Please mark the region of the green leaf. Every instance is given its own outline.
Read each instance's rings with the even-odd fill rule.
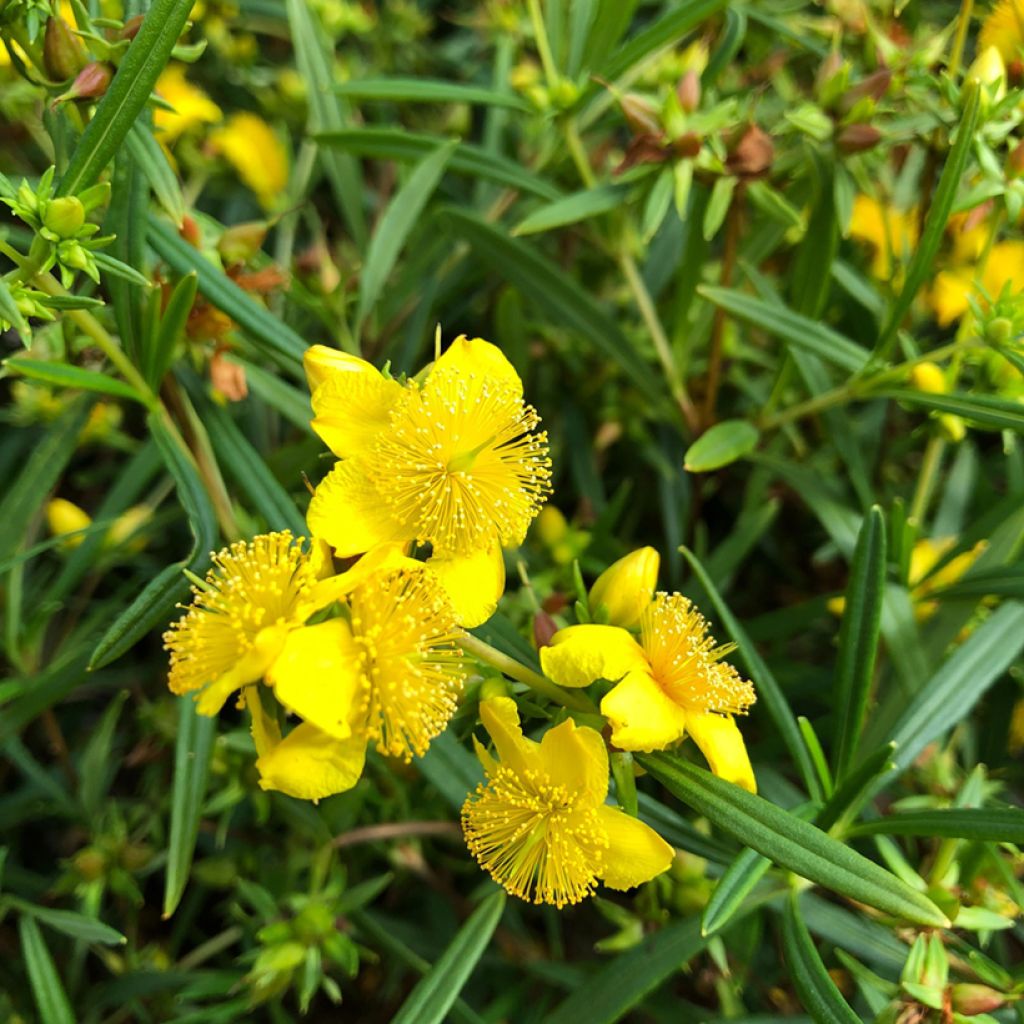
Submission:
[[[850,581],[847,588],[840,630],[836,675],[836,710],[834,765],[836,779],[841,781],[849,771],[857,752],[873,677],[881,625],[882,608],[885,589],[886,551],[885,521],[880,507],[876,505],[867,513],[860,531],[852,560]]]
[[[948,927],[948,920],[931,901],[870,860],[798,817],[673,755],[660,753],[639,755],[638,760],[678,798],[725,831],[780,866],[835,892],[912,923],[933,927]]]
[[[104,252],[93,252],[92,257],[99,269],[105,271],[107,275],[111,275],[141,287],[150,287],[149,279],[129,265]]]
[[[899,769],[906,769],[928,745],[966,718],[980,698],[1014,661],[1024,646],[1024,604],[1008,602],[993,613],[947,660],[915,696],[897,720],[890,737],[897,746],[894,759]]]
[[[5,281],[0,278],[0,318],[10,323],[21,337],[23,342],[27,345],[31,339],[32,335],[31,328],[19,309]]]
[[[986,807],[982,808],[956,808],[901,812],[876,820],[856,824],[849,830],[848,835],[864,835],[881,834],[965,839],[969,840],[1024,844],[1024,810],[1008,807]]]
[[[177,175],[169,162],[166,154],[147,125],[137,122],[132,128],[127,137],[128,149],[139,170],[144,174],[149,183],[156,198],[171,217],[175,225],[180,227],[185,217],[185,205]]]
[[[168,565],[156,576],[118,617],[105,633],[92,653],[89,668],[94,670],[116,660],[151,630],[166,625],[176,605],[189,591],[182,572],[185,568],[194,570],[205,565],[210,551],[216,543],[218,532],[215,515],[193,458],[180,437],[160,413],[151,413],[147,421],[151,435],[156,442],[162,457],[175,482],[178,497],[193,533],[193,546],[186,560]]]
[[[318,132],[315,137],[318,142],[356,156],[403,161],[421,160],[449,141],[442,136],[411,132],[393,128],[349,128]],[[559,190],[546,180],[527,170],[517,163],[469,143],[459,142],[449,159],[449,166],[452,171],[500,184],[551,200],[559,198]]]
[[[6,897],[6,902],[22,913],[30,916],[45,925],[83,942],[113,946],[125,944],[127,940],[124,935],[100,921],[82,914],[69,911],[40,907],[14,897]]]
[[[6,493],[0,503],[0,520],[4,525],[0,540],[0,561],[6,561],[20,546],[34,516],[38,514],[75,451],[78,438],[92,404],[92,399],[81,397],[73,401],[65,411],[54,421],[32,451],[16,479],[6,487]]]
[[[539,208],[524,218],[511,232],[514,237],[534,234],[576,223],[623,206],[628,189],[620,185],[605,185],[566,196]]]
[[[875,779],[893,768],[892,757],[895,745],[888,742],[862,759],[846,776],[840,783],[816,816],[815,825],[826,832],[846,813],[853,813],[870,794],[874,786]]]
[[[1024,432],[1024,407],[1018,402],[991,396],[958,393],[936,394],[906,389],[887,389],[871,393],[870,397],[883,397],[931,410],[958,415],[978,426]]]
[[[130,399],[143,403],[144,399],[134,388],[119,379],[100,372],[85,369],[62,363],[58,363],[20,357],[14,357],[4,361],[4,368],[28,378],[45,382],[60,387],[103,393],[117,397]]]
[[[365,318],[373,310],[402,249],[438,185],[458,143],[454,140],[443,143],[419,162],[383,213],[371,239],[360,277],[359,301],[354,333],[358,338]]]
[[[957,193],[961,185],[975,138],[980,105],[980,89],[976,83],[967,82],[963,91],[963,110],[955,141],[946,160],[934,194],[931,198],[922,234],[905,274],[903,286],[875,347],[875,352],[883,359],[887,357],[896,339],[897,332],[921,287],[933,272],[933,267]]]
[[[137,33],[118,65],[117,71],[74,150],[57,190],[57,195],[74,195],[95,183],[106,166],[114,157],[145,106],[160,74],[168,62],[193,6],[193,0],[154,0]]]
[[[395,76],[387,77],[355,79],[334,86],[334,92],[349,99],[397,102],[452,103],[461,103],[503,107],[528,112],[532,109],[528,103],[516,94],[438,79],[415,78]]]
[[[771,867],[771,861],[752,849],[746,847],[736,857],[719,879],[701,915],[701,934],[707,937],[712,936],[732,921],[760,880]]]
[[[75,1018],[51,956],[36,922],[32,916],[22,915],[18,923],[22,954],[41,1024],[75,1024]]]
[[[467,798],[483,780],[483,771],[477,758],[453,737],[451,730],[444,731],[432,741],[426,753],[415,762],[421,772],[457,813],[461,809]]]
[[[601,69],[601,77],[613,81],[657,51],[674,44],[694,28],[726,6],[726,0],[680,0],[671,6],[668,12],[644,30],[633,36],[625,45],[621,46]]]
[[[767,709],[799,769],[809,794],[819,799],[823,796],[815,766],[787,700],[773,675],[742,627],[722,598],[703,566],[692,552],[685,548],[680,548],[682,553],[689,563],[700,584],[708,595],[725,630],[734,642],[756,688],[758,696]]]
[[[756,427],[747,420],[725,420],[714,425],[701,436],[687,451],[684,457],[684,468],[691,473],[709,472],[726,466],[742,458],[755,448],[759,439],[759,433]]]
[[[769,303],[737,290],[705,285],[696,289],[701,296],[733,315],[782,339],[795,348],[808,352],[849,373],[856,373],[866,365],[869,353],[854,342],[823,324],[773,303]]]
[[[144,339],[142,353],[142,367],[145,378],[154,390],[158,389],[172,362],[176,345],[184,335],[187,321],[192,309],[198,286],[198,275],[194,272],[190,272],[179,279],[171,293],[160,317],[159,326],[150,344],[150,339]]]
[[[178,698],[179,713],[171,800],[171,817],[162,915],[165,920],[174,913],[184,892],[192,862],[216,729],[216,718],[198,714],[194,700],[190,695]]]
[[[199,292],[215,306],[230,317],[256,344],[260,350],[288,369],[297,371],[308,343],[291,328],[268,311],[211,263],[203,257],[166,224],[152,217],[149,226],[149,242],[156,253],[178,274],[184,276],[193,271],[197,274]]]
[[[350,122],[349,109],[345,100],[334,92],[334,57],[330,36],[324,29],[314,8],[304,0],[285,0],[299,74],[306,85],[309,101],[309,133],[344,129]],[[326,149],[320,151],[319,158],[325,170],[337,204],[360,251],[365,247],[368,235],[363,204],[364,180],[358,163],[351,156]]]
[[[574,279],[531,246],[510,237],[492,225],[474,215],[455,208],[447,208],[442,215],[453,226],[455,233],[469,242],[478,256],[526,295],[543,308],[558,322],[586,340],[605,358],[617,363],[639,388],[644,391],[649,402],[666,393],[665,382],[651,371],[605,309]]]
[[[487,947],[504,909],[506,898],[504,891],[499,890],[488,896],[476,909],[438,960],[417,984],[392,1020],[392,1024],[441,1024],[464,986]]]
[[[783,946],[789,978],[793,981],[804,1007],[818,1024],[862,1024],[861,1020],[848,1005],[824,966],[800,913],[797,894],[793,892],[787,902],[783,917]]]
[[[243,367],[250,390],[294,425],[307,433],[312,433],[311,423],[312,414],[309,391],[304,387],[300,390],[283,380],[278,376],[251,362],[237,357],[227,357]]]
[[[82,807],[88,820],[93,821],[98,819],[103,809],[102,804],[107,794],[109,785],[118,766],[118,762],[111,756],[117,722],[128,694],[123,691],[111,700],[98,725],[92,732],[86,745],[79,764],[79,791]]]

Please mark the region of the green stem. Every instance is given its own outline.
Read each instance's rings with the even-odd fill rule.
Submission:
[[[926,447],[909,512],[908,518],[919,525],[922,523],[935,486],[937,475],[946,446],[946,441],[935,433],[930,438]]]
[[[528,5],[537,48],[549,87],[556,85],[559,79],[559,75],[555,66],[540,6],[539,0],[529,0]]]
[[[528,686],[537,693],[570,709],[588,713],[596,713],[596,707],[583,693],[564,689],[545,677],[488,644],[472,634],[466,633],[459,641],[459,645],[468,653],[511,678]]]
[[[957,26],[952,47],[948,68],[948,73],[951,80],[955,81],[961,62],[973,9],[973,0],[962,0],[958,17]]]

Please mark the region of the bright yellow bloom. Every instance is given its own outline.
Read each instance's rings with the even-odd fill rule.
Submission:
[[[630,629],[639,622],[642,614],[653,599],[661,557],[653,547],[644,547],[628,554],[609,566],[596,580],[589,593],[589,603],[594,610],[604,607],[608,623]]]
[[[938,610],[938,602],[931,599],[931,595],[959,581],[968,571],[987,546],[985,541],[981,541],[972,548],[956,556],[936,571],[935,567],[957,543],[956,537],[937,538],[923,538],[915,544],[911,554],[908,581],[916,619],[921,622],[929,618]]]
[[[154,109],[154,124],[158,137],[168,146],[190,129],[206,124],[218,123],[223,117],[220,109],[201,88],[190,83],[185,77],[185,64],[172,63],[160,74],[155,92],[175,109],[170,111],[160,107]]]
[[[253,191],[264,208],[271,209],[279,205],[288,183],[289,169],[287,152],[278,136],[266,121],[254,114],[247,112],[239,112],[231,115],[224,126],[212,133],[210,142],[236,170],[244,183]]]
[[[969,309],[968,299],[975,294],[975,281],[978,276],[976,262],[971,260],[940,272],[936,277],[930,293],[930,303],[940,325],[947,326],[962,317]],[[997,298],[1008,283],[1013,292],[1019,292],[1024,280],[1024,241],[1005,241],[996,244],[992,247],[978,283],[987,295],[993,299]]]
[[[554,681],[566,687],[581,687],[601,678],[617,683],[601,702],[601,709],[612,728],[612,743],[624,750],[648,751],[668,748],[690,734],[706,757],[713,772],[753,792],[757,789],[744,742],[732,715],[743,714],[756,699],[752,685],[722,658],[732,649],[731,645],[718,646],[708,632],[708,623],[688,599],[678,594],[659,593],[641,616],[639,644],[624,628],[593,624],[571,626],[556,633],[550,646],[540,649],[543,671]]]
[[[979,52],[991,47],[995,47],[1006,64],[1021,60],[1024,49],[1024,0],[999,0],[983,22],[978,41]]]
[[[491,615],[505,586],[501,548],[518,546],[549,491],[550,466],[546,434],[535,430],[539,421],[535,410],[523,402],[521,381],[500,350],[484,340],[459,337],[435,363],[424,382],[398,383],[356,357],[340,357],[316,345],[307,353],[306,366],[313,390],[314,430],[342,460],[319,485],[308,509],[309,527],[345,557],[368,551],[383,542],[430,544],[434,552],[428,563],[441,579],[464,626],[478,625]]]
[[[78,547],[86,537],[82,532],[92,524],[92,518],[81,508],[64,498],[54,498],[46,504],[45,512],[48,526],[51,534],[56,537],[71,534],[75,534],[62,542],[61,547],[68,550]]]
[[[510,894],[535,903],[548,903],[559,907],[579,902],[594,893],[598,880],[615,889],[630,889],[668,870],[675,851],[650,827],[606,803],[609,774],[607,749],[599,733],[568,720],[547,731],[539,743],[524,737],[514,701],[503,696],[480,703],[480,716],[493,741],[499,761],[474,740],[488,779],[463,804],[462,824],[469,850],[489,874]]]
[[[851,237],[869,244],[873,251],[871,270],[873,276],[882,281],[890,281],[893,277],[895,266],[908,256],[917,243],[917,219],[915,211],[905,213],[888,206],[883,206],[876,200],[866,195],[858,195],[855,199],[849,231]]]
[[[382,559],[372,555],[378,569],[325,581],[346,604],[346,615],[290,632],[266,676],[282,706],[305,720],[284,738],[253,720],[262,787],[313,800],[351,787],[361,774],[367,742],[374,742],[379,753],[406,759],[425,753],[431,740],[444,730],[456,709],[465,674],[458,627],[449,600],[435,575],[424,564],[400,557]]]
[[[992,102],[997,103],[1003,99],[1006,93],[1007,71],[1006,65],[998,47],[991,45],[980,49],[978,55],[967,71],[966,76],[967,80],[975,82],[984,87]]]
[[[232,692],[263,677],[281,650],[288,632],[299,627],[323,602],[317,603],[317,565],[303,550],[301,541],[286,531],[259,536],[248,542],[239,542],[213,556],[213,565],[202,587],[193,586],[193,601],[185,615],[164,634],[164,646],[170,653],[169,688],[178,695],[197,691],[198,711],[209,716],[217,713]]]

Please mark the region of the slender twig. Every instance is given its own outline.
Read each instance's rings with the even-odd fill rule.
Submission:
[[[424,837],[461,838],[461,829],[452,821],[408,821],[370,825],[352,829],[334,838],[331,845],[336,849],[374,842],[415,837]]]

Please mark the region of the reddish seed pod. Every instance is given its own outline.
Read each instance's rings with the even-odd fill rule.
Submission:
[[[769,169],[774,157],[774,146],[769,135],[756,125],[750,125],[732,142],[726,164],[728,170],[733,174],[750,177],[760,175]]]
[[[874,126],[867,124],[846,125],[836,136],[836,147],[845,154],[853,154],[862,152],[872,149],[881,141],[882,133]]]

